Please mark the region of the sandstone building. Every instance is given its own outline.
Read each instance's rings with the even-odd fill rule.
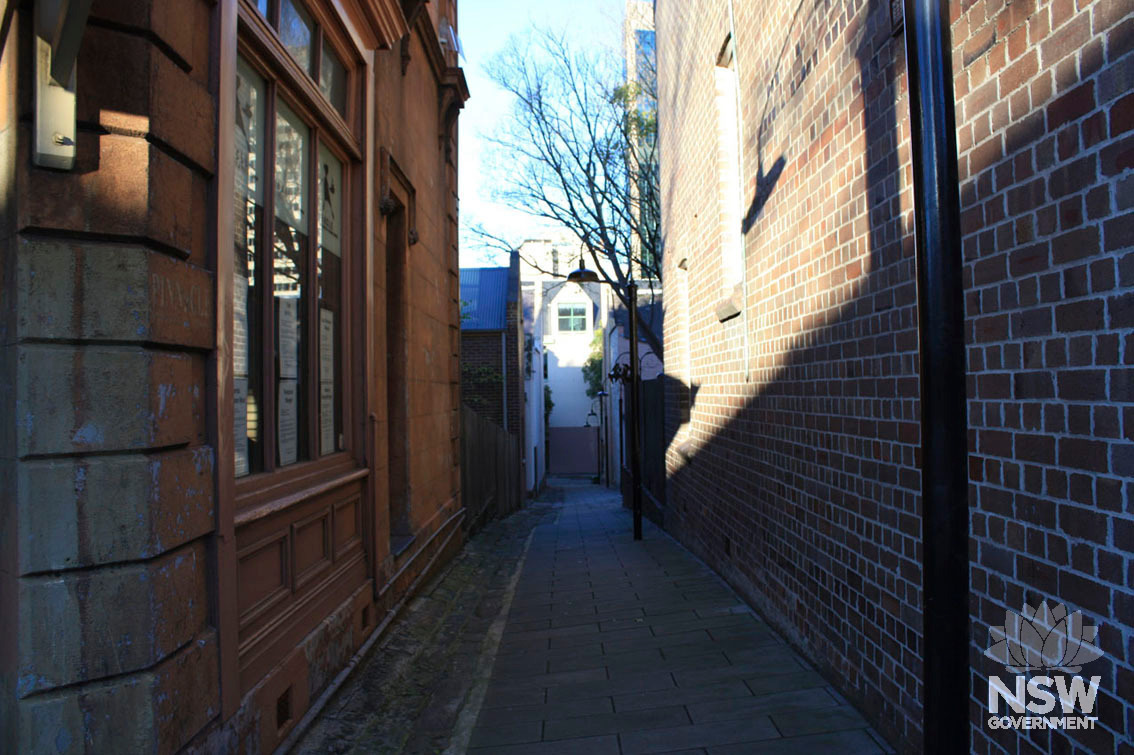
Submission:
[[[271,751],[284,740],[351,657],[386,621],[422,577],[461,545],[463,513],[459,487],[459,347],[455,123],[468,93],[456,57],[455,0],[136,0],[95,0],[88,17],[37,20],[32,1],[0,5],[0,638],[0,752]],[[69,44],[60,28],[79,35],[72,120],[46,107],[68,77],[48,69]]]

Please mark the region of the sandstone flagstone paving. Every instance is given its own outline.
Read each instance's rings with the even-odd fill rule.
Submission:
[[[489,684],[469,745],[470,754],[601,753],[795,753],[873,753],[889,751],[863,718],[710,570],[661,531],[646,522],[643,541],[631,540],[631,519],[616,493],[591,485],[565,480],[556,482],[564,492],[554,517],[537,525],[519,578]]]
[[[429,584],[321,712],[292,751],[307,753],[455,753],[515,755],[630,755],[638,753],[773,754],[890,752],[858,713],[700,561],[647,521],[642,542],[631,539],[631,520],[617,493],[581,481],[557,480],[540,501],[478,533],[444,573]]]

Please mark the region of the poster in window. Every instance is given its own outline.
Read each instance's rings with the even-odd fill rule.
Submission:
[[[320,445],[322,456],[336,451],[335,440],[335,422],[334,407],[335,399],[333,383],[325,381],[320,383],[320,432],[321,438]]]
[[[320,308],[320,380],[324,382],[334,382],[335,329],[334,312],[324,308]]]
[[[234,375],[238,377],[248,377],[248,314],[247,310],[248,292],[248,279],[237,272],[234,276],[233,301],[234,334],[233,339],[233,363]]]
[[[248,383],[246,379],[236,378],[233,382],[233,423],[235,458],[235,475],[239,477],[249,474],[249,446],[247,434],[247,415]]]
[[[279,378],[284,379],[299,379],[299,326],[298,311],[299,299],[294,297],[277,297],[278,307],[278,338],[279,360]]]
[[[277,419],[278,437],[278,452],[280,465],[284,466],[295,463],[297,459],[298,443],[298,381],[284,379],[279,382]]]
[[[342,165],[324,145],[319,146],[319,164],[317,178],[317,192],[320,204],[320,211],[318,231],[319,235],[318,242],[321,247],[336,256],[341,256]]]

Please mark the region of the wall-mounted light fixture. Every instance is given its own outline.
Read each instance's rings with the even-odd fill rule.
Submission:
[[[66,170],[73,169],[76,152],[76,61],[82,36],[93,0],[36,0],[34,11],[35,33],[35,121],[33,163],[38,166]]]

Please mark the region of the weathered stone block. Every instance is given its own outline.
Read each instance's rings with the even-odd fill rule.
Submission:
[[[16,63],[19,33],[9,33],[6,40],[0,38],[0,244],[14,232],[15,209],[11,189],[15,185],[16,159],[17,123],[19,112],[17,105],[18,80]],[[13,29],[19,29],[19,14],[15,15],[12,24]],[[5,8],[11,7],[12,3],[6,3]]]
[[[77,348],[42,345],[24,345],[17,348],[16,383],[16,452],[21,455],[140,449],[203,442],[204,428],[200,417],[203,370],[196,369],[191,356],[125,347],[97,346]]]
[[[215,169],[215,104],[204,83],[198,83],[149,40],[117,30],[91,26],[85,31],[77,70],[78,82],[78,120],[100,124],[112,131],[149,134],[178,152],[210,175]]]
[[[202,633],[177,654],[152,670],[117,680],[113,684],[71,688],[58,695],[28,698],[19,702],[19,753],[45,753],[73,755],[116,752],[145,753],[169,753],[177,751],[219,711],[216,635],[211,629]]]
[[[15,734],[16,728],[15,700],[11,690],[15,689],[18,661],[15,644],[8,639],[16,636],[18,631],[16,619],[18,614],[17,589],[18,580],[15,565],[17,529],[15,522],[14,506],[0,492],[0,638],[6,638],[0,645],[0,697],[0,752],[16,752]],[[14,483],[14,461],[0,457],[0,491],[10,491]]]
[[[136,0],[128,3],[117,0],[96,0],[92,6],[91,17],[121,25],[133,31],[149,32],[158,38],[183,67],[187,67],[191,76],[202,85],[207,84],[209,72],[210,33],[210,16],[215,4],[204,0],[183,0],[176,2],[165,0]]]
[[[20,698],[62,686],[149,668],[181,647],[204,629],[207,612],[205,545],[197,543],[150,562],[47,577],[24,577],[19,584],[19,673],[15,691]]]
[[[138,246],[21,238],[18,248],[17,277],[18,301],[18,338],[85,340],[148,341],[210,349],[215,341],[214,279],[208,271]]]
[[[21,538],[19,573],[65,570],[122,561],[141,560],[157,556],[212,531],[214,519],[214,449],[206,446],[149,455],[73,458],[19,462],[15,492]]]
[[[81,232],[150,241],[184,256],[203,267],[207,262],[207,179],[142,137],[117,133],[99,134],[80,132],[77,140],[75,169],[70,172],[35,169],[18,172],[19,222],[21,228],[37,228]],[[22,126],[20,136],[20,164],[31,165],[29,126]]]

